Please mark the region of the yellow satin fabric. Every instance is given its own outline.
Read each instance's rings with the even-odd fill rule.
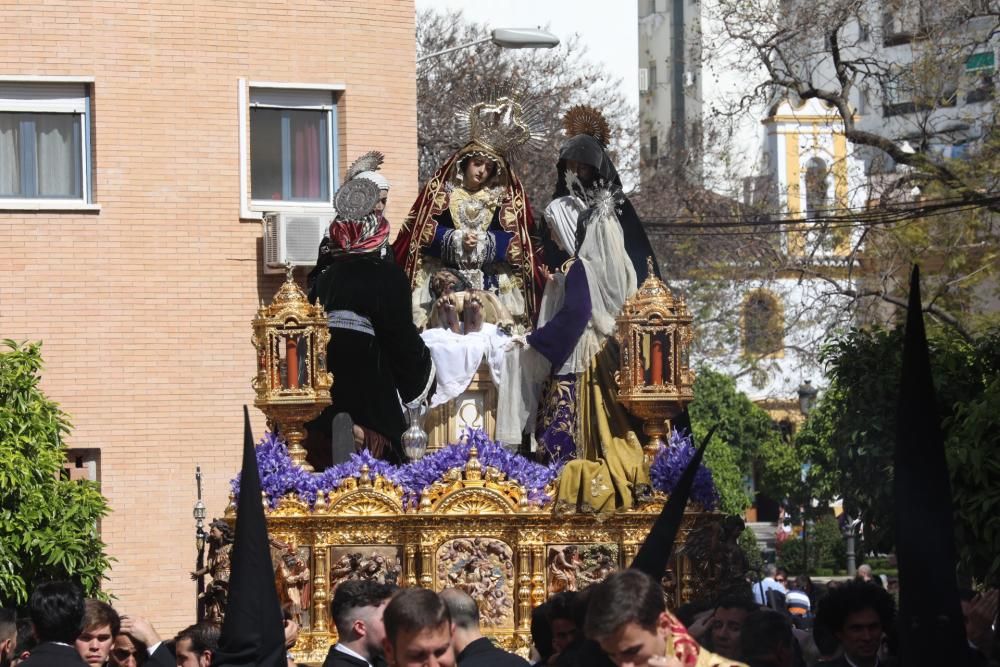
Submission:
[[[566,464],[561,472],[557,489],[557,510],[602,513],[631,508],[635,502],[637,494],[649,492],[650,484],[648,468],[644,463],[642,446],[626,410],[617,400],[614,373],[618,368],[619,352],[617,344],[611,338],[579,379],[577,390],[577,419],[576,432],[577,458]]]

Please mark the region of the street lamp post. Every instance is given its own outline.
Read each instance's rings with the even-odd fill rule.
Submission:
[[[846,543],[846,558],[847,572],[848,576],[852,578],[856,576],[856,562],[855,543],[856,529],[860,522],[860,519],[852,519],[849,514],[845,514],[845,523],[843,531]]]
[[[811,493],[807,485],[807,476],[811,465],[807,462],[802,465],[802,476],[803,488],[806,492],[806,502],[803,508],[803,530],[802,534],[804,563],[804,574],[809,575],[809,551],[808,547],[809,527],[809,512],[811,508]],[[807,417],[815,405],[819,390],[812,386],[811,380],[804,380],[797,390],[800,411],[803,417]]]
[[[552,48],[558,46],[560,42],[559,38],[545,30],[525,28],[501,28],[492,30],[490,36],[477,40],[431,53],[417,58],[416,63],[419,64],[430,59],[467,48],[490,42],[502,48],[509,49],[536,48]]]
[[[202,475],[200,466],[196,466],[197,499],[193,511],[193,516],[196,522],[196,533],[195,531],[197,553],[196,560],[196,572],[200,572],[204,566],[204,551],[206,540],[206,533],[204,527],[204,522],[207,516],[206,507],[202,498]],[[204,616],[204,601],[203,596],[205,589],[204,575],[197,577],[197,587],[196,618],[199,622]]]
[[[807,417],[815,405],[818,395],[818,389],[813,386],[810,380],[804,380],[797,390],[800,411],[804,417]]]

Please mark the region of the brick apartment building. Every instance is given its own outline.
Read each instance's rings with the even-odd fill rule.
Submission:
[[[389,220],[400,222],[416,193],[416,104],[413,0],[299,0],[295,2],[55,0],[43,3],[14,0],[3,7],[0,36],[0,338],[43,341],[45,391],[72,417],[71,459],[98,480],[113,510],[100,529],[116,562],[106,586],[122,612],[147,615],[165,637],[193,621],[195,589],[187,574],[194,568],[195,465],[202,466],[209,517],[223,514],[243,435],[241,406],[253,400],[249,382],[255,370],[249,323],[260,301],[268,301],[282,279],[262,272],[262,211],[326,207],[347,163],[374,147],[386,153],[385,174],[394,185],[388,211]],[[262,415],[252,410],[258,437],[264,430]]]

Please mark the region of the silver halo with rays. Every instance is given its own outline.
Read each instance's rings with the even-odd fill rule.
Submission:
[[[378,171],[384,161],[384,154],[379,151],[372,150],[359,157],[349,166],[345,176],[345,182],[352,180],[359,174],[366,171]]]
[[[454,112],[460,131],[472,140],[494,150],[509,163],[515,161],[531,148],[539,148],[543,137],[544,122],[537,98],[524,90],[516,88],[508,82],[481,86],[458,101]]]
[[[366,179],[354,179],[343,184],[334,197],[334,205],[336,209],[338,220],[359,221],[373,212],[379,200],[379,189],[375,183]]]

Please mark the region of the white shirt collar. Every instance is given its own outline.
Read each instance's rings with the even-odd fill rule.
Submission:
[[[846,653],[844,653],[843,656],[846,662],[852,667],[858,667],[856,663],[855,663],[848,657]],[[879,667],[880,663],[880,659],[877,655],[876,660],[873,667]]]
[[[372,663],[368,659],[346,646],[340,643],[334,644],[334,650],[337,650],[345,654],[356,658],[364,661],[370,666],[368,667],[372,667]]]

